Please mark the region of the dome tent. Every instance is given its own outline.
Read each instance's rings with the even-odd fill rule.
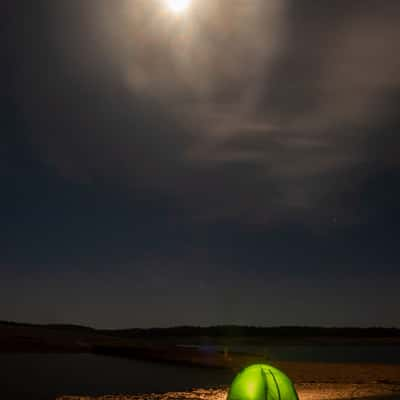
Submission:
[[[228,400],[299,400],[296,391],[292,382],[283,372],[276,368],[266,364],[255,364],[244,369],[235,377],[228,394]]]

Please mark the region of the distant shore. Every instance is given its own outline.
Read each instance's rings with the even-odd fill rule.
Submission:
[[[243,344],[257,346],[317,345],[328,346],[342,345],[356,346],[360,345],[371,346],[400,346],[400,330],[395,328],[350,328],[286,327],[268,328],[229,326],[223,326],[203,328],[199,327],[184,327],[157,329],[100,330],[87,327],[70,325],[37,325],[0,321],[0,352],[22,353],[35,352],[48,353],[57,352],[75,353],[105,351],[109,353],[114,352],[121,356],[124,350],[132,353],[136,350],[137,356],[144,356],[140,349],[146,349],[151,358],[153,348],[161,355],[160,348],[172,348],[182,344],[210,344],[231,347]],[[182,355],[185,349],[180,349]]]

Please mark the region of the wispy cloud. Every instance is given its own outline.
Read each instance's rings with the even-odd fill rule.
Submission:
[[[162,12],[157,1],[122,0],[112,5],[105,1],[87,1],[83,10],[79,2],[71,2],[53,14],[53,33],[52,52],[62,59],[62,68],[37,81],[40,87],[34,87],[30,97],[23,86],[27,116],[37,120],[38,128],[32,142],[39,143],[46,158],[67,174],[79,176],[118,176],[127,187],[148,187],[171,195],[185,207],[192,208],[193,215],[211,215],[215,218],[240,218],[250,221],[270,221],[275,218],[344,215],[351,219],[351,204],[342,205],[341,196],[368,177],[372,154],[378,141],[380,152],[375,158],[373,168],[385,168],[388,164],[386,154],[398,140],[381,132],[388,119],[388,110],[396,110],[393,94],[400,90],[400,57],[397,47],[400,30],[398,22],[400,7],[397,1],[325,1],[318,2],[286,0],[244,2],[220,1],[194,1],[190,13],[178,20]],[[46,103],[46,123],[53,129],[40,132],[44,119],[41,108]]]

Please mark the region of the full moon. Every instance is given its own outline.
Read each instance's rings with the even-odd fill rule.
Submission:
[[[189,6],[191,2],[191,0],[165,0],[168,7],[171,11],[177,14],[184,12]]]

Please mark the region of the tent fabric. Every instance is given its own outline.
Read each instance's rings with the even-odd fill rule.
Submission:
[[[235,378],[230,388],[227,400],[298,400],[298,396],[292,382],[283,372],[276,368],[266,364],[257,364],[246,368],[239,373]]]

